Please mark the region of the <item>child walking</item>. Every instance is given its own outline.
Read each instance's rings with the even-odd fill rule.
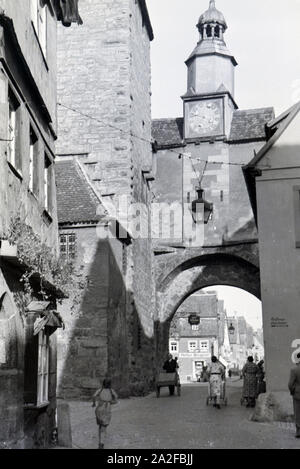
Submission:
[[[115,391],[111,387],[111,381],[109,378],[105,378],[103,381],[102,387],[97,390],[93,396],[93,403],[92,407],[95,407],[97,401],[97,406],[95,410],[96,418],[97,423],[99,427],[99,444],[98,449],[104,449],[104,440],[106,436],[106,430],[111,420],[111,405],[116,404],[118,397]]]

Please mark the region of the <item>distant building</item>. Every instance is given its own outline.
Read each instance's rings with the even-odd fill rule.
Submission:
[[[224,366],[228,369],[230,364],[231,358],[231,347],[229,335],[227,317],[227,313],[224,307],[224,300],[218,300],[219,327],[219,342],[220,340],[219,356],[220,360]]]
[[[197,381],[202,374],[203,370],[210,362],[212,355],[219,356],[219,347],[220,343],[219,332],[218,300],[216,294],[203,294],[190,296],[179,308],[172,322],[169,344],[169,350],[174,356],[178,357],[179,371],[181,382],[190,382]]]

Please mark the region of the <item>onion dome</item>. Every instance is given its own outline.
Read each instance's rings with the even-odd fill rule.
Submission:
[[[200,31],[201,28],[202,30],[204,25],[216,24],[223,27],[223,31],[227,30],[227,25],[225,19],[223,15],[220,11],[216,9],[215,2],[215,0],[210,0],[210,2],[208,10],[203,13],[200,17],[197,26]]]

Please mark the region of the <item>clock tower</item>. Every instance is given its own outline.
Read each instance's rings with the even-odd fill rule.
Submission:
[[[188,70],[188,79],[187,92],[182,98],[184,102],[184,136],[186,141],[209,140],[225,140],[229,134],[233,112],[237,107],[234,98],[234,70],[237,63],[235,59],[229,51],[224,41],[224,34],[227,28],[226,22],[222,13],[216,9],[215,0],[210,0],[209,9],[200,16],[197,26],[200,36],[198,44],[186,62]]]

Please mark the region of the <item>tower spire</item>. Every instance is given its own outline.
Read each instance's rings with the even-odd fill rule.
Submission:
[[[215,0],[210,0],[209,7],[205,12],[205,13],[201,15],[198,22],[197,27],[200,33],[200,40],[205,39],[218,39],[223,41],[223,33],[227,30],[227,25],[224,17],[222,13],[216,9]]]

